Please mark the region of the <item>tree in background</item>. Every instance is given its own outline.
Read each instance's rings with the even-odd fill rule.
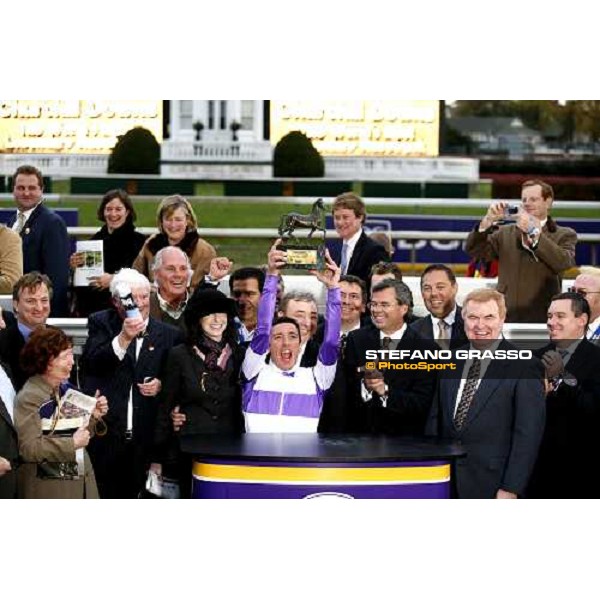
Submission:
[[[470,116],[489,117],[519,117],[526,126],[544,134],[551,130],[560,131],[560,140],[569,147],[578,142],[586,141],[596,143],[600,142],[600,100],[571,100],[561,103],[557,100],[457,100],[450,108],[451,117],[466,117]]]
[[[323,177],[325,172],[323,158],[313,145],[311,141],[306,135],[299,131],[293,131],[282,137],[275,147],[273,158],[273,173],[274,177]]]
[[[112,151],[108,163],[108,173],[137,174],[160,174],[160,145],[152,133],[143,127],[136,127],[119,136],[117,142]]]

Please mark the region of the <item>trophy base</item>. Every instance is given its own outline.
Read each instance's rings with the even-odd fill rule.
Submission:
[[[276,247],[279,250],[285,251],[287,255],[286,269],[307,270],[316,270],[320,271],[324,269],[325,265],[325,245],[296,245],[282,244]]]

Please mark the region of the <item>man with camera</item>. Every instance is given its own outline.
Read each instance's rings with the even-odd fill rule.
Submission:
[[[491,204],[484,218],[468,236],[465,249],[473,258],[487,260],[499,259],[498,291],[505,295],[507,307],[507,322],[546,322],[546,309],[552,297],[561,291],[562,281],[561,272],[575,265],[576,232],[570,228],[558,226],[549,214],[554,196],[551,186],[540,180],[528,180],[522,184],[521,207],[512,207],[505,201],[495,202]]]

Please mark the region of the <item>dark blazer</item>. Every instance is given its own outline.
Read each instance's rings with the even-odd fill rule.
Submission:
[[[16,498],[17,494],[17,477],[16,475],[19,455],[17,431],[5,405],[0,397],[0,455],[11,463],[12,470],[0,477],[0,499],[7,499]],[[10,379],[10,370],[7,366],[0,363],[0,368],[3,368]]]
[[[455,316],[455,320],[452,326],[451,331],[450,343],[449,345],[451,349],[458,348],[469,342],[464,330],[464,323],[461,312],[461,307],[457,305]],[[434,340],[433,322],[430,314],[428,316],[420,318],[411,323],[409,327],[419,334],[422,337],[429,340]]]
[[[238,347],[234,348],[225,370],[212,372],[206,371],[205,364],[188,343],[176,346],[169,351],[166,369],[166,374],[159,402],[159,412],[156,430],[156,441],[159,446],[168,441],[172,436],[172,426],[170,412],[176,405],[180,405],[180,411],[186,414],[186,421],[179,434],[210,434],[219,433],[224,434],[241,433],[243,429],[243,418],[241,408],[241,391],[239,377],[244,351]]]
[[[70,245],[66,226],[62,218],[40,202],[31,214],[20,234],[22,239],[23,247],[23,273],[38,271],[48,276],[52,280],[53,292],[51,303],[51,317],[69,317],[67,293],[70,271],[69,263],[70,251]],[[7,226],[12,227],[16,220],[16,211],[9,221]]]
[[[357,276],[368,284],[370,280],[370,272],[373,265],[381,261],[389,262],[389,255],[384,247],[372,240],[363,230],[358,240],[351,257],[346,274]],[[336,264],[340,265],[341,261],[341,255],[342,243],[338,239],[330,249],[331,255]]]
[[[7,326],[6,328],[0,331],[0,360],[4,362],[9,368],[11,372],[13,384],[17,392],[23,387],[29,376],[25,374],[20,365],[20,353],[25,344],[25,340],[18,328],[17,321],[13,314],[9,312],[3,312],[3,317]]]
[[[599,498],[593,474],[596,470],[600,453],[598,443],[598,432],[600,428],[600,348],[585,339],[580,342],[565,368],[566,373],[556,390],[549,393],[546,398],[547,415],[546,424],[537,462],[528,489],[527,496],[537,498]],[[555,347],[549,345],[535,353],[540,355]]]
[[[105,481],[114,465],[112,463],[119,455],[119,448],[124,444],[127,426],[127,409],[130,389],[132,390],[133,412],[133,442],[139,459],[135,475],[139,480],[139,485],[143,484],[145,466],[153,443],[158,402],[158,396],[150,397],[141,395],[136,384],[142,383],[145,377],[164,379],[168,352],[175,345],[183,342],[183,334],[179,330],[150,318],[139,356],[135,359],[136,342],[131,343],[123,360],[119,360],[112,347],[112,341],[122,329],[122,320],[115,310],[111,309],[93,314],[88,318],[88,335],[80,361],[83,391],[93,396],[97,389],[108,398],[109,411],[104,419],[109,432],[103,437],[95,436],[90,443],[89,450],[96,472],[100,493],[104,496]]]
[[[136,231],[133,222],[127,222],[109,234],[106,224],[89,239],[94,240],[99,240],[103,241],[104,263],[104,269],[105,273],[113,274],[122,268],[131,266],[141,249],[146,239],[144,235]],[[112,307],[111,296],[108,289],[99,290],[88,286],[74,288],[75,300],[75,317],[86,317],[95,312],[107,309]]]
[[[348,423],[349,433],[379,433],[391,435],[423,435],[436,384],[436,377],[430,373],[386,370],[382,373],[389,389],[387,405],[385,409],[374,392],[372,401],[366,402],[361,398],[361,383],[362,377],[358,370],[365,365],[365,351],[370,350],[377,350],[381,348],[379,330],[374,327],[367,327],[353,331],[348,335],[345,348],[344,363],[345,375],[348,392],[349,412]],[[434,350],[438,347],[428,340],[422,338],[408,327],[396,350]]]
[[[477,390],[465,423],[460,431],[455,428],[453,416],[465,361],[458,359],[455,374],[440,377],[438,389],[428,422],[426,433],[454,442],[460,442],[466,450],[466,457],[457,459],[455,473],[456,492],[459,498],[494,498],[499,488],[523,496],[535,462],[545,423],[545,403],[542,366],[538,358],[531,361],[501,360],[491,361]],[[510,343],[503,339],[498,349],[515,349]]]

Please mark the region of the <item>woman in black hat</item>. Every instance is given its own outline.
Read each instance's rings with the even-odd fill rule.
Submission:
[[[162,388],[157,422],[155,462],[151,468],[156,474],[179,479],[182,497],[190,497],[191,463],[179,451],[179,444],[174,442],[179,434],[222,434],[241,433],[243,429],[243,418],[241,410],[241,392],[239,376],[244,350],[238,344],[234,319],[237,313],[234,301],[219,291],[211,289],[198,289],[189,301],[183,315],[188,333],[187,342],[171,349],[167,362],[166,375]],[[170,414],[177,405],[186,418],[178,434],[174,433]]]

